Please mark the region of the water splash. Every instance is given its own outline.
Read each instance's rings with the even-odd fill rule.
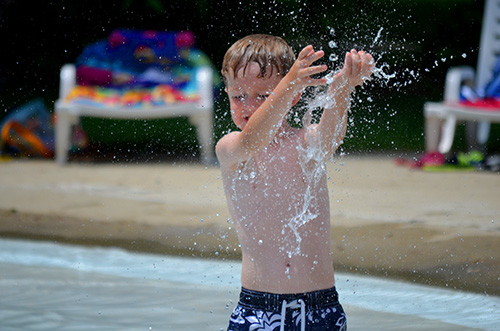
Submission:
[[[327,86],[311,88],[303,99],[304,114],[300,120],[305,131],[307,143],[298,146],[299,163],[305,183],[305,191],[303,196],[290,208],[294,208],[293,217],[282,221],[281,238],[281,249],[289,258],[302,254],[301,245],[303,241],[301,228],[318,218],[318,214],[315,210],[317,200],[317,193],[326,175],[326,152],[323,145],[326,143],[314,124],[317,119],[314,113],[319,109],[329,109],[334,110],[338,108],[335,100],[328,91],[336,76],[343,68],[332,69],[325,77],[327,81]],[[382,84],[388,85],[390,81],[395,79],[397,75],[383,59],[383,54],[379,53],[374,55],[375,67],[373,74],[373,79]],[[343,135],[347,125],[354,126],[347,117],[349,112],[339,110],[340,118],[335,127],[332,141],[327,144],[332,144],[333,148],[339,147],[343,142]],[[247,163],[233,181],[233,193],[237,182],[244,181],[252,182],[256,177],[256,173],[250,170],[251,164]],[[338,55],[334,52],[339,48],[339,44],[335,39],[335,30],[329,27],[332,38],[328,43],[333,52],[330,56],[331,66],[335,68]],[[383,42],[384,28],[380,28],[373,39],[368,43],[372,47]],[[233,200],[245,199],[246,196],[239,197],[233,196]],[[255,238],[257,244],[262,245],[262,239]],[[349,105],[353,100],[350,95],[348,101]],[[266,197],[266,190],[271,189],[266,186],[264,194]],[[372,55],[371,51],[367,49]]]
[[[334,52],[332,52],[329,56],[329,61],[331,62],[335,62],[338,60],[339,56]],[[331,40],[330,40],[328,44],[331,49],[335,49],[338,48],[338,42],[333,39]],[[330,27],[328,27],[330,35],[333,37],[335,36],[335,32],[334,28]]]
[[[382,32],[384,28],[382,26],[377,33],[376,37],[375,38],[370,46],[370,48],[373,48],[374,45],[376,45],[381,36],[381,32]]]
[[[396,73],[394,72],[390,73],[386,73],[384,70],[384,69],[388,70],[390,68],[388,64],[387,63],[383,63],[379,68],[375,67],[374,70],[373,74],[374,76],[383,80],[387,83],[392,79],[396,78]]]
[[[325,88],[317,88],[306,101],[306,111],[303,118],[303,126],[306,130],[305,135],[307,143],[304,143],[298,146],[299,152],[299,163],[301,167],[306,186],[302,203],[297,206],[295,216],[288,221],[285,225],[293,234],[294,238],[285,237],[283,249],[287,254],[289,258],[297,255],[301,255],[301,248],[302,238],[299,231],[301,227],[316,219],[319,215],[313,212],[317,192],[319,186],[326,175],[326,154],[327,152],[323,146],[324,142],[320,133],[314,124],[314,119],[313,112],[319,108],[329,108],[336,109],[335,99],[330,96]],[[339,138],[342,134],[345,128],[347,112],[343,112],[342,116],[334,129],[333,146],[335,148],[343,142]],[[335,73],[331,72],[332,80]],[[286,235],[284,227],[282,234]]]
[[[315,129],[313,112],[318,109],[337,109],[336,100],[328,92],[328,88],[334,81],[336,76],[341,70],[341,68],[331,71],[324,77],[327,82],[327,87],[315,87],[307,98],[305,104],[305,113],[302,120],[302,124],[306,131],[307,145],[301,145],[299,153],[299,161],[307,186],[301,206],[297,206],[297,211],[294,217],[285,224],[282,234],[286,235],[285,227],[289,229],[294,238],[289,234],[285,239],[285,243],[282,248],[290,257],[301,254],[301,247],[302,239],[299,229],[319,216],[312,212],[312,205],[315,201],[315,194],[320,183],[326,172],[326,161],[322,138],[319,133]],[[382,61],[382,54],[380,54],[375,61],[375,67],[373,72],[373,76],[379,82],[387,86],[389,82],[397,77],[396,72],[391,72],[390,66],[386,63]],[[345,110],[337,123],[334,132],[332,144],[333,148],[339,147],[343,142],[342,136],[348,123],[347,118],[349,112]],[[371,43],[370,48],[382,41],[382,33],[384,29],[382,26]],[[338,43],[332,39],[328,44],[330,48],[334,49],[338,48]],[[334,66],[334,62],[338,60],[338,54],[332,53],[329,58]],[[329,28],[331,37],[335,37],[335,32],[333,28]],[[369,80],[373,78],[366,76],[364,80]],[[382,62],[377,68],[377,62]],[[352,100],[347,100],[349,105]],[[415,76],[414,72],[410,73]]]

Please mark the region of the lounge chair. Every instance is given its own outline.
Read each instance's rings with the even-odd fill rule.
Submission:
[[[500,123],[500,108],[487,108],[479,106],[469,105],[460,102],[460,91],[463,84],[473,82],[473,87],[477,89],[485,86],[492,77],[493,69],[500,54],[500,0],[486,0],[485,5],[479,52],[477,67],[477,73],[470,66],[452,67],[448,72],[446,78],[443,102],[427,102],[424,106],[426,145],[426,152],[438,152],[445,154],[449,152],[453,143],[457,122],[467,120],[468,142],[471,147],[484,147],[489,135],[490,123]]]
[[[165,50],[163,56],[152,55],[154,46],[149,47],[141,41],[135,40],[140,32],[128,30],[117,30],[105,41],[92,45],[91,51],[82,54],[80,61],[85,63],[64,65],[61,70],[59,99],[55,103],[56,122],[55,129],[56,161],[60,164],[66,164],[68,157],[68,152],[71,147],[71,141],[73,126],[78,123],[80,117],[85,116],[118,119],[149,119],[187,116],[197,130],[202,162],[206,164],[212,164],[215,160],[213,144],[213,101],[214,97],[213,70],[206,62],[196,66],[191,66],[187,73],[192,81],[188,83],[193,98],[180,96],[177,90],[168,85],[158,85],[160,89],[154,90],[156,94],[161,93],[160,97],[155,99],[141,97],[130,104],[130,97],[124,102],[109,101],[111,77],[126,77],[135,85],[139,76],[132,76],[128,70],[133,66],[138,66],[139,70],[144,70],[144,63],[157,62],[156,72],[148,72],[148,79],[160,76],[164,73],[165,66],[173,66],[180,61],[183,67],[182,75],[186,75],[186,59],[179,60],[180,56],[185,58],[190,50]],[[81,79],[77,73],[80,68],[84,68],[83,73],[93,75],[90,80],[97,80],[106,81],[100,86],[95,86],[86,82],[83,87],[78,84]],[[171,38],[160,44],[188,44],[186,34],[173,37],[163,32],[165,38]],[[122,56],[119,62],[121,72],[117,73],[117,63],[108,63],[108,57],[118,56]],[[125,45],[125,37],[134,41],[134,45]],[[106,98],[91,98],[102,91]],[[196,55],[190,54],[198,62],[201,54],[197,51]],[[92,89],[90,92],[81,93],[82,88]],[[125,49],[117,51],[109,49],[116,45],[116,49]],[[129,89],[129,95],[137,96],[137,93],[131,93]],[[140,73],[144,77],[143,73],[136,70],[133,74]],[[123,91],[123,85],[116,91]],[[150,80],[146,86],[152,87]],[[151,36],[155,32],[146,32]],[[131,53],[124,56],[124,52]],[[132,63],[139,59],[138,63]],[[139,39],[144,37],[140,35]]]

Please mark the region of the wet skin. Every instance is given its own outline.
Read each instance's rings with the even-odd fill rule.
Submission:
[[[344,69],[335,78],[330,89],[336,104],[333,109],[326,109],[319,124],[301,129],[292,128],[286,124],[284,117],[293,104],[297,102],[303,87],[326,84],[326,79],[310,79],[310,75],[326,71],[326,66],[311,66],[315,61],[324,55],[323,51],[316,52],[309,45],[301,53],[289,73],[283,78],[276,74],[259,77],[260,69],[256,63],[249,63],[245,73],[240,68],[229,80],[226,90],[230,100],[233,121],[242,131],[230,133],[222,138],[217,145],[217,155],[219,159],[229,210],[236,228],[242,251],[242,286],[252,290],[274,293],[297,293],[314,291],[333,287],[335,283],[331,253],[330,210],[326,176],[324,171],[318,171],[312,180],[309,174],[322,167],[326,158],[333,153],[344,135],[350,94],[355,86],[363,83],[360,75],[366,75],[371,57],[361,52],[348,53]],[[326,149],[322,159],[303,162],[301,155],[319,137],[325,139],[321,145]]]

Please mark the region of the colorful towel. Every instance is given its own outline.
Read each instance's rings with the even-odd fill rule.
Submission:
[[[76,86],[67,97],[67,100],[71,100],[72,102],[94,106],[110,106],[145,107],[167,105],[182,102],[193,102],[198,100],[198,95],[186,93],[169,85],[158,85],[154,87],[144,88],[133,88],[119,89],[96,86]]]
[[[466,85],[461,88],[460,99],[461,97],[461,103],[466,106],[470,106],[482,108],[487,111],[500,111],[500,55],[493,70],[492,76],[489,82],[484,86],[474,89]]]
[[[500,111],[500,98],[483,98],[485,99],[466,100],[462,100],[461,103],[465,106],[469,106],[478,108],[482,108],[482,110],[487,111]]]
[[[76,62],[77,70],[77,86],[67,97],[67,101],[89,104],[96,106],[153,106],[169,104],[177,102],[190,102],[198,100],[197,89],[194,77],[197,67],[205,65],[213,66],[208,57],[194,46],[194,34],[188,31],[176,32],[142,31],[130,30],[114,30],[106,40],[99,41],[86,47]],[[219,84],[217,76],[214,82],[214,86]]]

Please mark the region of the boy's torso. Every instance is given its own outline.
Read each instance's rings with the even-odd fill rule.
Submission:
[[[229,209],[236,227],[243,255],[242,285],[248,289],[274,293],[299,293],[334,287],[331,251],[330,217],[328,192],[325,171],[312,161],[307,164],[303,161],[299,161],[299,156],[304,154],[304,130],[293,130],[276,138],[266,150],[259,153],[235,171],[230,171],[222,167],[223,178]]]

